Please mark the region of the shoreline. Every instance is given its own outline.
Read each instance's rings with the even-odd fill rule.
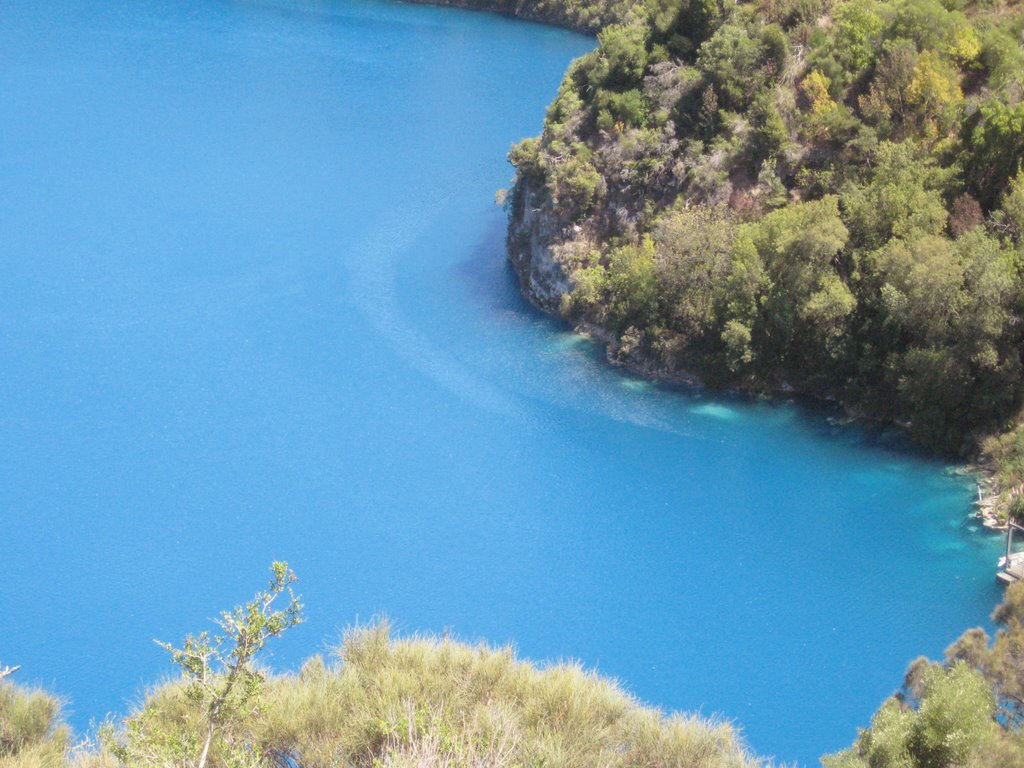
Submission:
[[[507,257],[514,269],[521,294],[530,304],[546,315],[563,323],[577,335],[602,343],[607,364],[628,371],[648,380],[755,398],[760,397],[775,400],[797,397],[814,403],[838,407],[850,422],[880,428],[893,427],[906,436],[906,426],[889,420],[878,419],[851,408],[839,398],[801,390],[788,384],[778,388],[767,387],[717,386],[707,383],[694,370],[676,369],[658,361],[642,338],[623,339],[594,321],[569,319],[562,310],[562,299],[576,286],[564,265],[572,262],[574,249],[580,247],[571,236],[566,238],[566,229],[543,204],[533,205],[543,195],[531,188],[528,180],[519,179],[510,193],[508,211]],[[1005,530],[1003,489],[998,484],[998,470],[994,461],[980,452],[971,457],[948,456],[917,445],[919,450],[936,459],[948,461],[959,470],[972,475],[980,492],[979,498],[971,502],[969,517],[979,520],[986,529]]]
[[[623,356],[619,354],[620,345],[611,332],[595,323],[584,321],[574,324],[547,310],[523,291],[523,295],[532,305],[545,314],[566,323],[576,335],[603,344],[606,363],[651,381],[754,399],[761,398],[777,402],[798,398],[820,406],[834,406],[840,408],[847,423],[864,427],[873,426],[877,428],[896,427],[901,435],[907,434],[900,425],[852,412],[840,400],[807,394],[795,389],[773,391],[732,387],[721,388],[706,384],[697,373],[683,370],[675,371],[654,362],[641,351]],[[1000,516],[1002,490],[998,483],[997,470],[992,462],[981,457],[970,459],[956,459],[952,463],[955,473],[972,476],[978,492],[978,498],[971,500],[969,518],[977,520],[987,530],[1005,532],[1008,527],[1006,520]],[[941,455],[910,443],[930,457],[942,460]]]
[[[978,487],[978,498],[971,503],[975,509],[973,516],[987,529],[995,531],[1006,531],[1009,527],[1007,521],[1001,518],[999,514],[1002,491],[998,483],[997,472],[990,462],[982,460],[975,460],[964,465],[963,469],[967,473],[972,474],[976,479]]]
[[[594,37],[606,23],[594,22],[589,23],[553,13],[549,11],[535,9],[529,5],[530,0],[401,0],[399,1],[419,5],[428,5],[491,13],[508,18],[560,28],[573,32]]]
[[[602,343],[607,364],[652,381],[752,397],[763,397],[775,400],[796,396],[818,403],[837,405],[851,422],[881,427],[894,426],[905,432],[900,424],[873,418],[866,414],[853,411],[839,399],[800,391],[792,386],[779,389],[710,386],[694,371],[675,370],[653,360],[648,351],[639,344],[629,347],[604,327],[586,320],[575,322],[566,318],[559,310],[558,301],[571,290],[572,281],[553,252],[551,231],[560,229],[541,208],[532,208],[534,192],[520,187],[520,180],[509,191],[506,258],[514,266],[521,295],[531,304],[546,315],[563,322],[575,335]],[[531,0],[401,0],[418,5],[430,5],[499,14],[506,17],[566,29],[580,34],[595,35],[602,25],[577,23],[570,19],[525,5]],[[992,461],[979,453],[973,457],[952,459],[957,469],[974,477],[979,492],[978,499],[972,501],[970,515],[989,530],[1006,531],[1007,525],[1003,516],[1003,491],[998,484],[998,472]],[[929,455],[942,459],[941,454],[928,450]],[[537,260],[543,261],[541,268],[537,268]]]

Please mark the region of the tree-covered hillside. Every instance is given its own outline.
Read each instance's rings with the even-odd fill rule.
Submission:
[[[539,138],[522,141],[510,154],[517,171],[510,238],[513,259],[530,262],[539,248],[549,254],[564,278],[556,310],[571,321],[596,325],[609,335],[612,358],[670,376],[693,371],[708,383],[762,391],[792,391],[841,400],[853,413],[904,424],[920,443],[940,451],[974,455],[986,438],[1014,428],[1024,394],[1021,254],[1024,247],[1024,13],[1019,2],[972,0],[648,0],[634,4],[625,22],[602,29],[597,50],[571,65]],[[1003,459],[1005,488],[1020,483],[1023,448],[1014,437],[987,445]]]

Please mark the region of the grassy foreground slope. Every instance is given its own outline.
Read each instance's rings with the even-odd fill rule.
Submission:
[[[1008,0],[643,0],[611,6],[606,2],[466,2],[563,24],[567,15],[604,22],[597,50],[571,65],[539,137],[521,142],[509,155],[518,172],[511,198],[510,251],[529,294],[543,306],[606,337],[611,359],[663,377],[696,374],[709,384],[766,392],[792,391],[841,401],[852,413],[905,426],[918,442],[936,451],[995,459],[1004,512],[1016,503],[1024,474],[1024,438],[1021,434],[1024,217],[1024,5]]]
[[[731,727],[684,716],[667,717],[641,706],[612,682],[565,663],[543,669],[516,659],[511,651],[430,638],[394,639],[381,624],[349,632],[333,664],[315,656],[295,675],[267,675],[256,703],[236,722],[226,724],[210,755],[209,767],[232,768],[284,765],[283,758],[289,755],[300,768],[455,768],[533,766],[562,766],[566,768],[751,768],[761,764],[745,755]],[[182,683],[171,683],[151,691],[134,717],[108,730],[101,748],[66,755],[68,741],[55,700],[0,683],[0,768],[89,768],[194,766],[204,729],[204,716]]]

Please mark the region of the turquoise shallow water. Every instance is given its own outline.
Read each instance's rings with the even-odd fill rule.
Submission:
[[[0,540],[6,577],[0,587],[0,661],[23,664],[22,681],[45,683],[69,697],[76,726],[124,709],[169,668],[151,638],[177,639],[252,591],[272,558],[288,558],[299,572],[310,620],[279,644],[273,663],[286,669],[335,638],[343,625],[386,612],[399,626],[514,642],[527,657],[579,657],[657,705],[736,718],[756,751],[806,763],[850,741],[916,654],[936,654],[964,628],[982,622],[998,596],[992,575],[999,542],[965,524],[973,486],[944,469],[805,409],[662,389],[607,368],[595,349],[524,305],[503,259],[503,216],[491,199],[511,175],[502,158],[511,141],[536,132],[567,62],[593,45],[587,38],[491,16],[365,0],[148,0],[119,4],[88,0],[8,0],[0,6]]]

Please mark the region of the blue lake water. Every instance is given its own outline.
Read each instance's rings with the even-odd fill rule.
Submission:
[[[279,642],[272,664],[287,669],[335,639],[343,626],[386,612],[403,631],[429,630],[516,644],[531,659],[578,657],[660,707],[720,714],[741,724],[754,751],[804,763],[850,742],[916,654],[937,654],[966,627],[983,622],[999,595],[992,576],[1000,541],[967,524],[972,482],[806,409],[666,390],[607,368],[598,351],[524,304],[503,258],[503,215],[492,199],[512,174],[503,159],[510,142],[536,132],[567,63],[594,44],[585,37],[487,15],[366,0],[136,0],[6,0],[0,6],[0,438],[0,661],[24,665],[20,678],[66,694],[76,727],[125,709],[170,669],[152,638],[177,640],[261,585],[271,559],[288,558],[299,574],[310,621]]]

